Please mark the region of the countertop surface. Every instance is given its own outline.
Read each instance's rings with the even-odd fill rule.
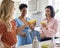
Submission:
[[[42,48],[40,47],[44,44],[48,44],[51,45],[52,43],[52,41],[50,40],[47,41],[39,42],[39,48]],[[32,48],[32,44],[27,44],[29,45],[19,46],[21,47],[15,47],[18,48]],[[58,43],[58,40],[59,40],[59,44],[60,42],[60,39],[58,39],[55,39],[55,43]],[[56,47],[56,48],[60,48],[60,47]],[[59,46],[60,46],[60,45],[59,45]]]

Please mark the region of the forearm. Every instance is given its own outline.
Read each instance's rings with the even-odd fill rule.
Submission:
[[[22,32],[18,32],[15,34],[20,35],[22,34]]]
[[[18,33],[23,31],[22,30],[27,26],[24,25],[16,29],[17,34]]]
[[[44,33],[46,37],[50,37],[56,34],[56,33],[55,29],[53,29],[49,27],[48,29],[44,28],[43,29],[43,33]]]

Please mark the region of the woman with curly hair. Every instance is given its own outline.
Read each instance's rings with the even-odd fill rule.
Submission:
[[[17,41],[16,36],[16,34],[18,34],[26,36],[25,33],[20,33],[22,32],[18,33],[20,30],[21,29],[16,27],[16,23],[14,19],[13,20],[14,7],[14,2],[11,0],[3,0],[1,5],[0,8],[0,28],[1,40],[2,44],[3,42],[4,48],[10,48],[14,47]],[[25,26],[26,26],[26,25],[25,24]]]

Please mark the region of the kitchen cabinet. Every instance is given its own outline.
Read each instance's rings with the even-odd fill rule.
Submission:
[[[39,6],[40,8],[40,0],[32,0],[28,2],[28,3],[29,12],[36,13],[34,12],[39,12],[40,10]]]

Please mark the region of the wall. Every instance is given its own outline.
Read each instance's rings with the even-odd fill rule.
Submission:
[[[29,16],[31,15],[31,19],[32,18],[37,20],[37,26],[39,26],[41,21],[45,16],[45,12],[44,14],[45,10],[45,8],[48,4],[48,0],[31,0],[31,2],[30,0],[28,4],[29,6],[29,11],[31,14]],[[37,1],[37,2],[36,3],[36,1]]]
[[[40,8],[39,6],[41,13],[42,11],[42,20],[45,16],[45,8],[48,4],[48,0],[40,0]]]
[[[42,12],[42,18],[44,18],[45,14],[45,8],[48,4],[48,1],[50,0],[31,0],[31,2],[30,0],[28,4],[29,6],[29,12],[36,12],[37,11],[38,12]]]

